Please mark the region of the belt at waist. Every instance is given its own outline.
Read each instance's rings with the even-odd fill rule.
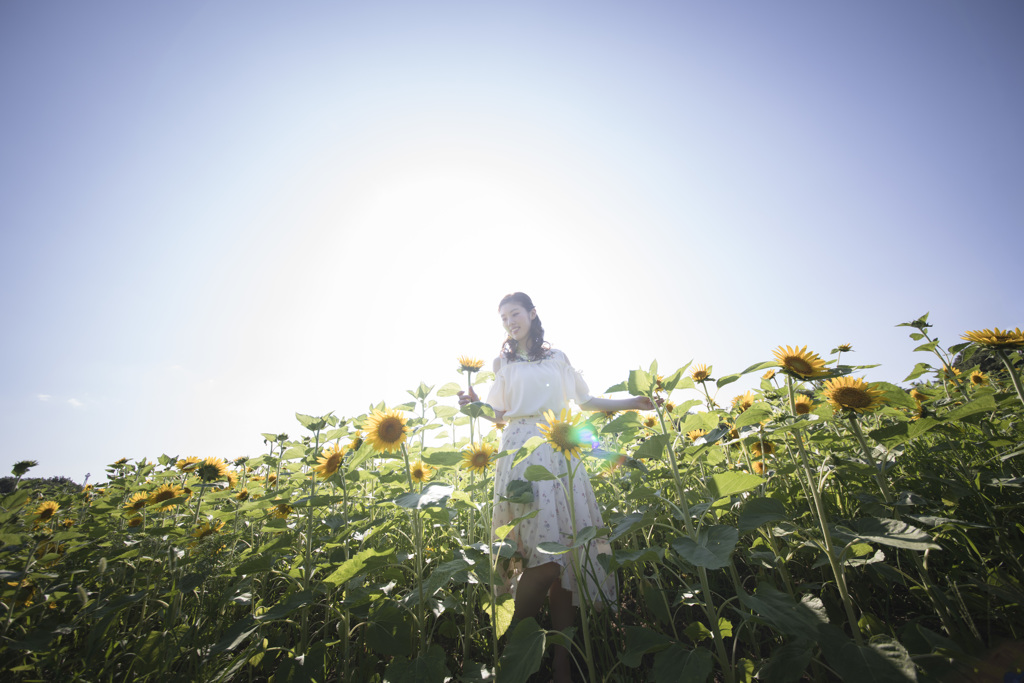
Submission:
[[[527,421],[537,422],[538,421],[543,421],[544,419],[543,415],[539,414],[531,414],[533,415],[513,416],[505,416],[505,420],[510,423],[512,422]]]

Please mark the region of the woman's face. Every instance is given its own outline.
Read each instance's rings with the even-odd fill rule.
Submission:
[[[528,339],[532,321],[537,316],[535,308],[528,312],[521,303],[514,302],[510,302],[503,305],[499,308],[499,313],[501,317],[502,323],[509,337],[517,342],[524,342]]]

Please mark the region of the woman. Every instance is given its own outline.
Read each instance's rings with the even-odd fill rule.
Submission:
[[[590,526],[603,527],[603,520],[588,475],[575,459],[570,463],[564,455],[544,443],[514,468],[512,455],[498,460],[495,482],[492,528],[496,529],[537,509],[538,515],[519,522],[506,539],[517,549],[517,559],[510,568],[516,578],[514,621],[536,616],[545,599],[549,598],[553,629],[561,631],[573,625],[583,590],[591,602],[602,602],[615,598],[614,576],[607,576],[596,559],[598,554],[611,552],[606,541],[593,542],[579,555],[580,577],[573,571],[568,553],[553,556],[538,549],[539,543],[555,542],[570,546],[574,531]],[[495,381],[486,401],[495,411],[494,423],[506,423],[500,448],[513,455],[532,436],[543,436],[538,423],[546,424],[543,412],[551,410],[557,416],[571,401],[587,411],[653,410],[652,402],[644,396],[618,400],[591,397],[586,383],[562,352],[551,348],[544,340],[544,331],[531,298],[520,291],[503,297],[498,308],[507,336],[500,355],[494,362]],[[525,480],[524,472],[530,465],[541,465],[560,478],[555,480],[532,482],[533,502],[512,503],[504,499],[509,482]],[[556,681],[571,681],[569,653],[561,647],[555,649],[553,667]],[[573,511],[568,504],[569,467],[573,467],[572,488]],[[461,405],[478,399],[471,388],[468,396],[459,391]]]

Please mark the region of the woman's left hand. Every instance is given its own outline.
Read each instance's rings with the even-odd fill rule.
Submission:
[[[654,405],[650,398],[645,396],[634,397],[636,402],[635,409],[640,410],[648,411],[654,409]]]

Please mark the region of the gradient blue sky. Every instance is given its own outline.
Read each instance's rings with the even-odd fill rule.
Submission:
[[[930,311],[936,336],[951,345],[967,329],[1024,325],[1020,273],[1024,220],[1024,5],[1016,0],[859,2],[215,2],[38,2],[0,1],[0,272],[5,331],[0,342],[0,413],[5,471],[17,459],[37,459],[36,475],[103,478],[103,466],[121,457],[256,455],[264,450],[260,432],[302,433],[293,413],[357,415],[378,401],[402,402],[417,384],[457,381],[456,356],[494,357],[503,336],[495,307],[502,294],[521,289],[533,295],[550,338],[600,392],[654,358],[669,372],[693,358],[726,375],[768,358],[776,345],[806,345],[825,356],[837,343],[853,343],[851,362],[882,364],[867,379],[900,382],[922,356],[898,324]],[[746,386],[740,382],[722,390],[726,401]]]

